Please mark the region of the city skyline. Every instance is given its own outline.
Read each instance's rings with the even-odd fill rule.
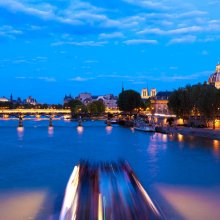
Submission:
[[[2,80],[0,94],[6,96],[10,95],[26,97],[30,94],[41,102],[56,103],[61,103],[65,94],[77,95],[81,92],[86,91],[96,95],[112,93],[116,95],[121,91],[121,86],[123,81],[126,89],[133,89],[140,92],[143,87],[155,88],[159,91],[176,89],[181,86],[207,81],[209,77],[215,70],[215,66],[220,58],[217,46],[220,42],[220,22],[218,9],[220,5],[219,1],[199,2],[193,0],[185,2],[177,1],[170,1],[122,0],[109,2],[96,0],[92,1],[65,1],[61,0],[53,2],[49,1],[13,0],[6,1],[0,0],[1,19],[0,24],[0,40],[1,44],[0,61],[0,68]]]

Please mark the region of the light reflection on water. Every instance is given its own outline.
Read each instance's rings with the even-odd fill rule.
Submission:
[[[38,220],[44,220],[51,219],[51,215],[60,211],[66,185],[73,168],[78,162],[81,159],[114,161],[118,159],[123,159],[128,161],[132,167],[147,191],[155,198],[158,205],[168,213],[169,219],[187,219],[192,202],[195,206],[193,213],[199,220],[202,212],[196,209],[201,205],[204,211],[211,216],[219,216],[220,209],[213,210],[210,204],[216,204],[220,206],[220,201],[212,198],[214,194],[220,198],[220,177],[220,142],[202,138],[188,137],[180,135],[170,135],[139,132],[135,132],[131,129],[115,126],[107,128],[104,122],[85,122],[82,127],[77,127],[77,122],[66,122],[59,120],[53,121],[54,129],[48,128],[48,120],[35,121],[27,120],[24,123],[24,128],[18,128],[16,133],[17,121],[3,120],[0,123],[0,195],[2,194],[11,196],[15,187],[20,191],[41,191],[41,189],[47,189],[50,202],[46,203],[43,202],[44,198],[39,201],[44,203],[44,208],[40,205],[33,206],[35,210],[31,216],[35,216],[35,213],[44,213],[44,218],[34,217],[31,219]],[[15,196],[21,204],[25,204],[25,192],[23,197]],[[5,207],[3,203],[0,203],[0,210]],[[202,200],[206,201],[206,204],[201,204]],[[13,218],[13,220],[20,220],[19,218]],[[18,205],[13,206],[16,210]],[[20,144],[23,148],[19,148]],[[33,194],[33,202],[35,197]],[[9,200],[14,204],[13,200]],[[29,219],[25,217],[23,220]],[[214,220],[215,218],[208,218]]]
[[[167,219],[174,219],[197,220],[201,220],[205,219],[220,220],[220,213],[219,209],[220,199],[219,195],[220,193],[220,187],[212,189],[208,189],[192,187],[184,187],[168,185],[156,185],[155,188],[159,193],[162,200],[170,205],[170,207],[166,207],[163,212],[166,213]],[[176,211],[176,213],[172,213],[172,209]],[[163,204],[160,205],[163,207]]]
[[[54,133],[54,127],[49,126],[48,129],[48,135],[49,137],[53,137]]]
[[[105,130],[106,128],[106,132],[108,135],[111,134],[113,127],[111,126],[106,126]]]
[[[17,127],[17,132],[19,140],[22,140],[24,135],[24,127]]]
[[[184,138],[185,137],[181,134],[179,134],[177,135],[178,139],[179,142],[183,142]]]
[[[82,126],[77,126],[77,133],[80,135],[82,135],[84,130],[84,127]]]
[[[48,194],[49,193],[45,190],[34,190],[34,189],[31,191],[23,190],[17,191],[19,190],[15,190],[8,192],[0,193],[0,219],[3,220],[19,220],[45,218],[44,214],[43,214],[39,212],[45,209],[45,203],[47,203],[47,212],[50,211],[51,213],[52,208],[51,204],[54,202],[47,200]],[[41,215],[41,217],[38,216]]]
[[[216,140],[213,140],[213,151],[215,156],[220,158],[220,141]]]

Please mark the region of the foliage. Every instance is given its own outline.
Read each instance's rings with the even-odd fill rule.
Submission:
[[[93,115],[96,114],[100,114],[104,112],[105,112],[105,106],[103,101],[101,100],[97,100],[99,101],[94,101],[88,104],[87,107],[89,113]]]
[[[0,102],[0,108],[12,109],[13,107],[13,103],[11,102]]]
[[[203,85],[199,84],[191,86],[187,86],[184,88],[180,88],[177,90],[175,90],[169,98],[168,106],[171,111],[179,117],[186,118],[190,116],[194,116],[201,115],[205,117],[207,123],[210,119],[214,122],[217,115],[219,115],[220,103],[220,90],[219,90],[212,86],[205,83]]]
[[[65,104],[64,106],[65,108],[68,107],[71,109],[72,115],[78,114],[80,113],[84,113],[86,111],[86,107],[85,106],[81,101],[77,100],[71,100],[71,101]]]
[[[139,107],[143,106],[143,105],[140,94],[137,92],[133,90],[125,90],[119,94],[118,105],[120,110],[125,111],[130,111],[130,112],[134,110],[135,108],[139,108]]]
[[[192,108],[191,95],[191,88],[192,87],[188,86],[185,88],[179,88],[179,89],[174,91],[169,98],[168,106],[171,111],[179,117],[186,118],[190,116]]]

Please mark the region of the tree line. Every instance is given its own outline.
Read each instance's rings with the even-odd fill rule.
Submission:
[[[101,100],[94,101],[85,105],[79,100],[72,100],[69,102],[64,104],[64,108],[70,108],[72,113],[73,118],[74,117],[77,117],[79,115],[99,115],[105,112],[105,105],[103,101]]]
[[[207,125],[208,125],[210,121],[213,122],[213,128],[215,128],[215,121],[218,115],[219,117],[220,115],[220,90],[216,89],[214,86],[203,83],[205,84],[189,85],[185,86],[187,87],[180,88],[174,91],[169,98],[168,104],[168,108],[178,117],[184,118],[183,119],[183,120],[187,119],[191,116],[202,116],[204,119]]]

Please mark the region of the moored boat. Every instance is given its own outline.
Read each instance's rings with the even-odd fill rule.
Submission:
[[[135,126],[134,129],[138,131],[149,132],[155,132],[155,127],[154,126],[150,126],[146,125],[144,126]]]

